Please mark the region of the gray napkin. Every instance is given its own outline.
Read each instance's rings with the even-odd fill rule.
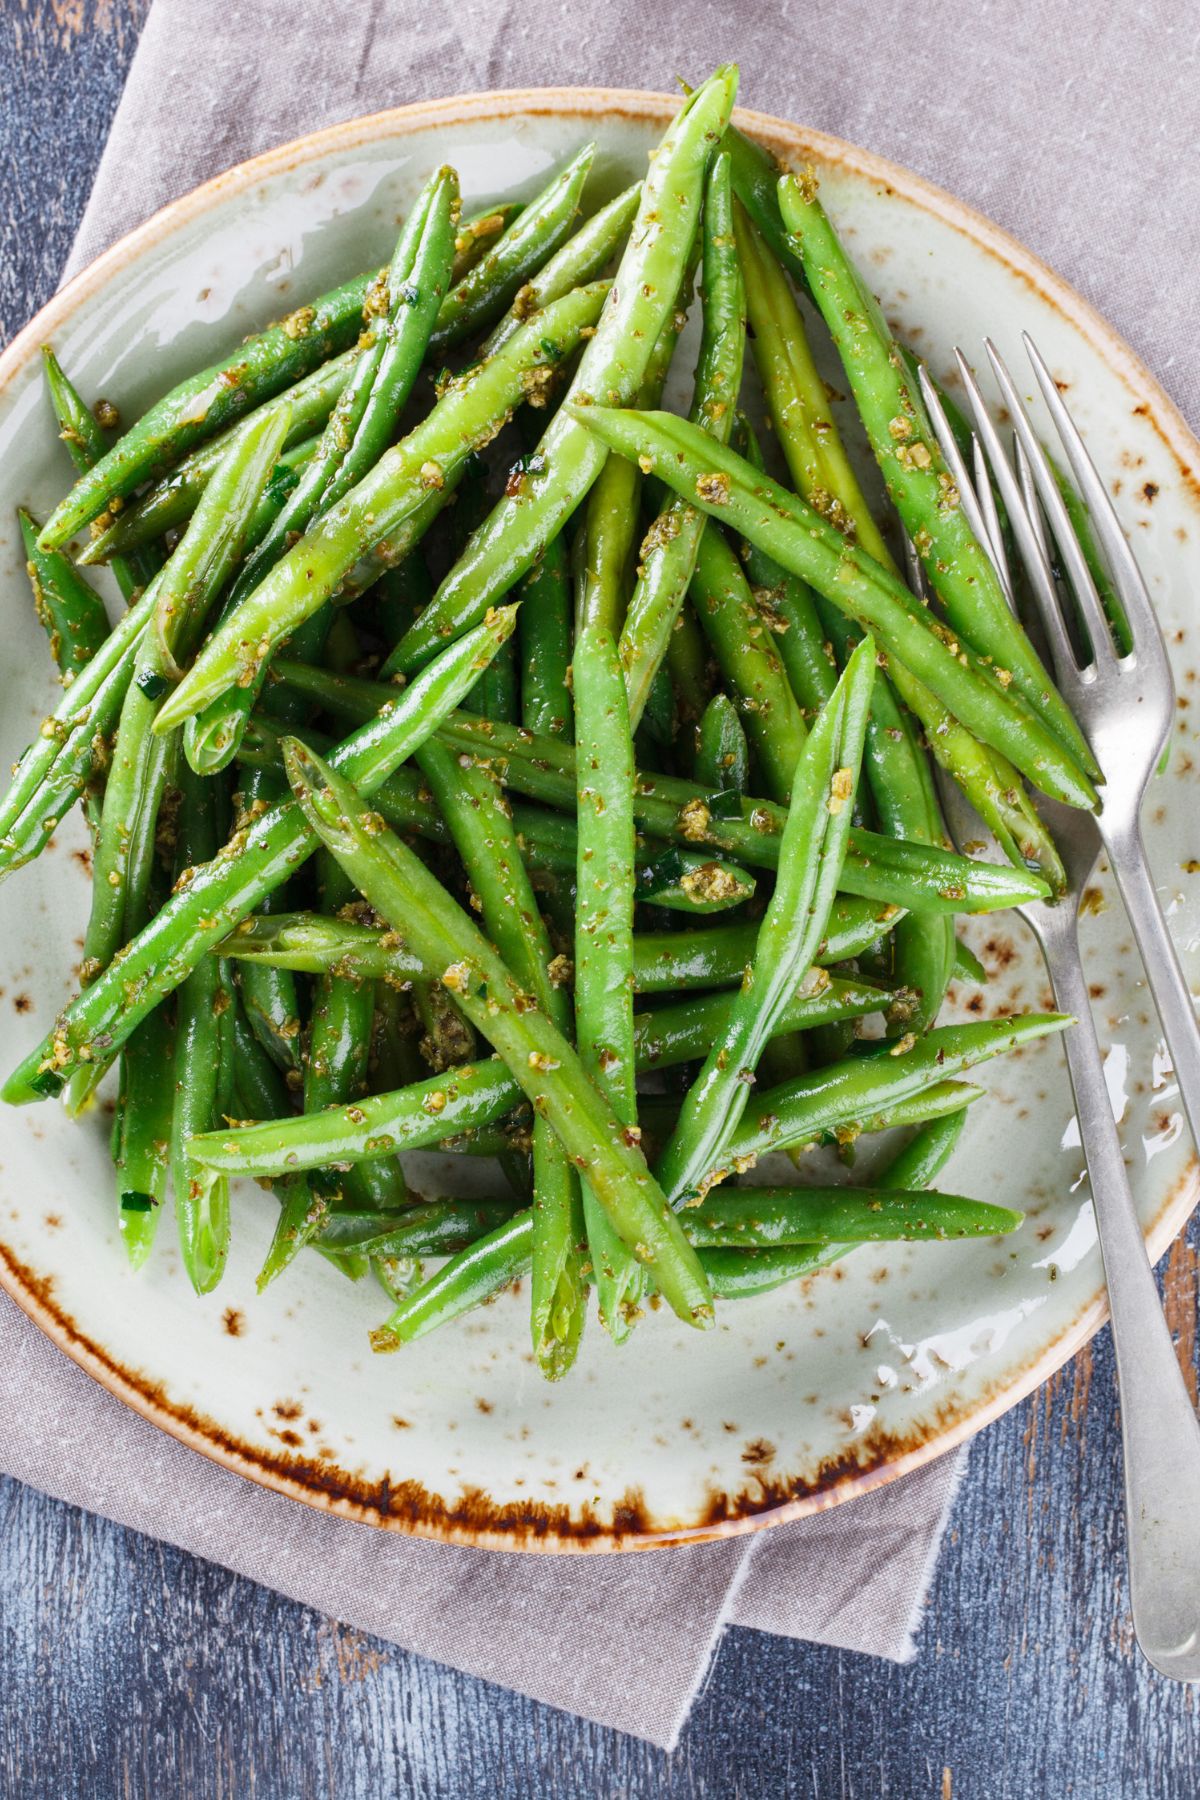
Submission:
[[[452,8],[339,0],[155,0],[70,263],[75,270],[159,206],[232,163],[306,131],[369,111],[456,91],[560,83],[665,88],[727,56],[741,61],[744,102],[863,143],[930,176],[1013,229],[1094,300],[1166,378],[1183,407],[1200,412],[1200,371],[1171,355],[1200,245],[1200,166],[1187,150],[1196,56],[1184,14],[1163,4],[1089,12],[1085,52],[1073,0],[1013,0],[964,8],[955,0],[915,0],[895,14],[866,0],[803,4],[699,0],[686,7],[569,7],[558,0],[457,0]],[[672,1748],[724,1624],[733,1622],[903,1660],[913,1654],[913,1634],[958,1475],[952,1458],[837,1510],[744,1540],[612,1558],[526,1558],[440,1547],[315,1514],[195,1457],[93,1386],[0,1295],[0,1466],[45,1491],[166,1539],[412,1650]]]

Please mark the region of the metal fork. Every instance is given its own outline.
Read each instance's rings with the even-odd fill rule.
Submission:
[[[1124,604],[1134,649],[1120,657],[1048,464],[1008,372],[990,342],[985,346],[1015,426],[1018,462],[1010,464],[966,360],[958,356],[975,423],[974,471],[968,471],[932,384],[922,370],[922,394],[972,528],[991,555],[1010,602],[1013,595],[988,472],[1000,489],[1049,643],[1059,684],[1107,777],[1099,820],[1038,795],[1036,804],[1060,851],[1069,884],[1061,898],[1018,907],[1039,943],[1059,1008],[1078,1021],[1063,1039],[1101,1245],[1120,1385],[1131,1606],[1138,1644],[1155,1669],[1176,1680],[1200,1681],[1200,1430],[1176,1356],[1147,1256],[1110,1102],[1079,949],[1077,909],[1104,842],[1148,969],[1194,1138],[1200,1145],[1200,1045],[1191,998],[1174,953],[1145,862],[1138,817],[1142,798],[1170,728],[1175,702],[1169,666],[1148,596],[1105,491],[1042,360],[1026,336],[1027,349]],[[1088,643],[1078,658],[1065,622],[1052,568],[1046,520],[1079,601]],[[986,832],[957,788],[945,781],[942,802],[959,849],[976,848]]]

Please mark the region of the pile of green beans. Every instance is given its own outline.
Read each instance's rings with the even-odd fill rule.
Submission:
[[[617,1346],[658,1306],[703,1329],[719,1306],[810,1276],[864,1242],[995,1237],[1020,1227],[1018,1211],[931,1189],[985,1091],[966,1072],[1071,1024],[1055,1014],[937,1023],[946,988],[987,974],[954,933],[958,915],[1010,908],[1053,891],[1060,867],[1029,790],[1094,808],[1099,773],[951,494],[912,376],[806,174],[790,179],[729,123],[739,76],[731,65],[688,94],[639,184],[596,206],[589,143],[530,195],[491,197],[463,217],[454,168],[431,171],[387,260],[272,324],[179,384],[115,438],[115,408],[88,406],[48,347],[47,398],[77,478],[42,525],[20,512],[31,591],[62,689],[0,803],[0,879],[38,856],[77,803],[92,834],[94,882],[79,992],[3,1084],[8,1104],[55,1098],[79,1113],[115,1067],[116,1218],[132,1265],[145,1262],[172,1194],[184,1270],[199,1294],[221,1281],[235,1233],[259,1231],[236,1183],[250,1177],[275,1195],[258,1285],[282,1278],[306,1248],[353,1281],[375,1272],[391,1308],[372,1345],[395,1350],[526,1278],[533,1361],[553,1381],[572,1368],[591,1313]],[[906,588],[839,434],[794,293],[816,300],[895,507],[930,576],[931,606]],[[974,799],[1010,860],[982,863],[947,848],[930,772],[935,757]],[[495,1167],[495,1191],[470,1201],[418,1194],[405,1159],[416,1151]],[[686,416],[659,409],[697,281],[701,334]],[[740,410],[748,340],[783,480]],[[837,1185],[806,1185],[775,1151],[841,1147]],[[866,1187],[845,1173],[854,1139],[903,1133]],[[108,568],[128,605],[114,627],[91,572]]]

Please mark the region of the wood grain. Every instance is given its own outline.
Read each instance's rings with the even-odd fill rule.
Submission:
[[[396,1795],[464,1800],[628,1800],[799,1796],[825,1800],[1193,1800],[1200,1791],[1200,1742],[1195,1697],[1154,1677],[1133,1651],[1124,1586],[1117,1401],[1106,1332],[1038,1395],[977,1440],[934,1587],[919,1660],[904,1668],[743,1631],[730,1632],[674,1758],[369,1640],[225,1572],[6,1482],[0,1482],[0,1794],[8,1798],[298,1800]],[[0,207],[0,338],[10,335],[51,292],[75,228],[146,8],[145,0],[5,0],[0,7],[0,164],[11,174]],[[1195,1226],[1164,1267],[1169,1317],[1195,1378],[1200,1233]]]

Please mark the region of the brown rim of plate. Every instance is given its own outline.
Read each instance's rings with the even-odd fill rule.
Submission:
[[[116,1397],[180,1442],[252,1481],[323,1511],[445,1542],[511,1551],[594,1552],[657,1548],[744,1533],[829,1508],[910,1472],[961,1444],[1041,1385],[1091,1338],[1108,1317],[1105,1295],[1100,1291],[1056,1340],[967,1411],[943,1418],[927,1433],[887,1439],[823,1468],[811,1483],[755,1473],[737,1495],[713,1494],[704,1517],[689,1525],[655,1523],[633,1493],[608,1521],[532,1506],[500,1504],[476,1489],[450,1503],[413,1482],[367,1484],[327,1463],[266,1454],[230,1437],[216,1422],[171,1401],[152,1378],[117,1363],[54,1302],[51,1285],[0,1246],[0,1284],[47,1337]],[[235,166],[159,210],[64,285],[0,354],[0,393],[25,370],[46,342],[113,276],[174,231],[255,184],[338,150],[434,127],[527,114],[600,119],[614,115],[666,123],[679,108],[676,97],[637,90],[565,87],[477,93],[412,104],[330,126]],[[1178,465],[1181,482],[1199,496],[1200,447],[1171,398],[1106,320],[1047,265],[986,217],[909,170],[837,138],[738,107],[735,122],[786,162],[810,160],[847,169],[942,220],[1007,267],[1057,310],[1100,355],[1128,389],[1132,411],[1152,425]],[[1166,1195],[1145,1239],[1155,1262],[1186,1223],[1200,1196],[1200,1165],[1194,1157]]]

